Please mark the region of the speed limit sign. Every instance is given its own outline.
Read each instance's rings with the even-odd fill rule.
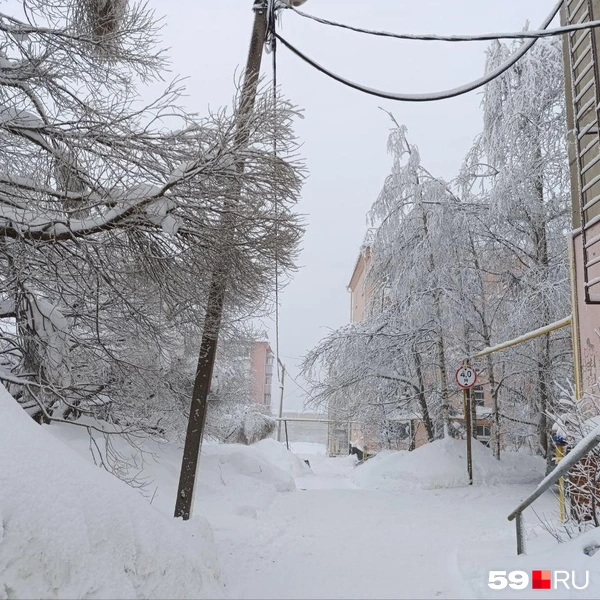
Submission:
[[[466,389],[470,388],[474,386],[477,380],[477,375],[475,369],[469,366],[464,365],[456,371],[456,380],[460,388]]]

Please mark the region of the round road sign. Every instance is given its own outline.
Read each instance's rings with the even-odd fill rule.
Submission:
[[[460,388],[466,389],[470,388],[474,386],[477,380],[477,373],[473,367],[463,365],[463,366],[458,369],[456,373],[456,380]]]

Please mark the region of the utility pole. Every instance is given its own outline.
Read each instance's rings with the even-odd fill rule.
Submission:
[[[279,417],[277,433],[277,441],[280,442],[281,440],[281,429],[283,408],[284,388],[285,372],[285,367],[283,363],[278,359],[278,367],[281,366],[280,392],[279,412],[278,415]]]
[[[216,266],[212,274],[207,303],[203,332],[192,397],[174,516],[189,520],[192,509],[196,474],[207,414],[207,400],[210,389],[229,274],[229,269],[226,258],[222,258],[222,262]],[[234,147],[238,152],[244,149],[249,140],[248,120],[255,105],[263,51],[267,29],[267,0],[254,0],[254,22],[251,41],[237,115],[236,130],[234,140]],[[225,211],[219,228],[226,243],[231,238],[233,227],[231,211]],[[241,195],[241,184],[238,176],[229,204]],[[246,167],[243,158],[236,162],[236,171],[241,175]],[[222,245],[221,256],[226,254],[226,244]]]

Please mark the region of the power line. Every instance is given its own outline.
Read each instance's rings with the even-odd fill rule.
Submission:
[[[278,155],[277,134],[277,129],[276,125],[277,119],[278,92],[277,88],[278,84],[277,77],[277,41],[275,34],[277,17],[276,10],[276,0],[267,0],[267,24],[265,41],[272,54],[272,80],[273,124],[273,173],[275,178],[277,175],[277,159]],[[275,192],[274,201],[275,223],[275,271],[274,275],[275,283],[275,335],[277,374],[278,382],[282,384],[283,373],[281,377],[279,373],[280,355],[280,318],[279,295],[279,201],[278,194]]]
[[[324,67],[303,53],[277,33],[273,33],[275,37],[287,48],[302,60],[320,72],[346,86],[364,93],[389,100],[409,102],[427,102],[448,99],[462,95],[482,87],[504,73],[520,60],[533,46],[537,40],[537,37],[527,40],[506,62],[477,80],[450,90],[439,92],[419,94],[409,94],[386,92],[354,82],[343,77]],[[541,25],[540,30],[546,30],[549,24],[555,17],[563,4],[563,0],[559,0],[551,12]]]
[[[308,391],[301,385],[298,382],[288,371],[286,371],[288,375],[288,376],[296,385],[300,390],[306,394],[308,399],[310,399],[311,395],[312,394]]]
[[[295,13],[304,18],[312,20],[318,23],[369,35],[381,37],[413,41],[433,41],[456,42],[487,41],[492,41],[504,39],[536,39],[557,36],[581,30],[600,27],[600,20],[591,21],[583,23],[569,25],[556,28],[531,31],[508,32],[496,33],[457,35],[420,34],[398,33],[368,29],[337,22],[306,13],[290,6],[286,6]]]

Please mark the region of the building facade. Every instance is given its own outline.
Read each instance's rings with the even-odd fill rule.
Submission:
[[[255,342],[252,347],[251,354],[252,388],[252,399],[255,404],[267,406],[271,406],[272,400],[272,387],[274,364],[274,354],[268,342],[265,341],[261,342]]]
[[[571,253],[572,281],[572,302],[574,361],[577,395],[590,391],[596,391],[600,374],[600,137],[599,124],[600,92],[600,66],[598,61],[600,46],[600,31],[596,28],[573,31],[563,37],[567,113],[568,123],[568,144],[571,185],[573,227]],[[600,0],[565,0],[561,13],[562,25],[576,24],[600,19]]]
[[[350,319],[351,323],[363,321],[372,293],[372,286],[369,285],[366,277],[369,265],[371,253],[370,245],[362,247],[356,262],[352,276],[347,288],[350,293],[351,302]]]

